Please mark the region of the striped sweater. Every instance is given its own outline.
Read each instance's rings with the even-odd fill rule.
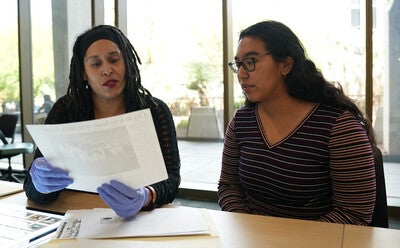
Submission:
[[[221,174],[218,187],[219,204],[224,211],[242,212],[260,215],[265,215],[321,221],[362,225],[368,225],[371,220],[375,201],[375,177],[373,152],[365,130],[350,112],[322,104],[316,106],[299,126],[289,135],[278,143],[271,146],[266,137],[256,111],[254,107],[244,107],[238,110],[228,126],[224,142]]]

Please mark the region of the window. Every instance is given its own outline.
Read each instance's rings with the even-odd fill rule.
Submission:
[[[17,1],[7,1],[2,4],[2,14],[0,17],[0,38],[1,42],[0,51],[0,97],[0,114],[7,113],[20,115],[21,111],[20,106],[20,83],[19,68],[18,33],[17,18],[18,16]],[[21,125],[19,120],[17,126],[15,140],[20,142],[21,138]],[[9,167],[6,159],[0,161],[1,168],[3,169]],[[22,156],[19,156],[12,159],[12,163],[22,163]]]
[[[365,95],[365,36],[363,31],[353,27],[348,21],[348,11],[350,7],[347,1],[342,0],[322,1],[315,0],[303,1],[295,1],[287,0],[279,1],[252,0],[245,2],[235,1],[232,8],[233,14],[234,45],[237,45],[237,38],[240,31],[250,25],[260,21],[270,19],[282,22],[292,29],[302,42],[309,56],[315,63],[329,81],[335,81],[341,83],[346,93],[356,100],[361,108],[364,109]],[[241,90],[238,86],[235,91],[237,97],[241,95]]]
[[[199,189],[206,189],[205,184],[212,184],[211,188],[215,189],[219,174],[224,129],[223,122],[223,85],[230,83],[223,76],[223,47],[222,34],[222,2],[213,0],[197,1],[178,0],[164,1],[151,0],[147,1],[129,0],[127,4],[127,34],[142,60],[142,83],[154,96],[162,99],[168,104],[173,114],[177,130],[182,162],[182,173],[183,187],[188,183],[201,184]],[[232,29],[234,47],[230,53],[235,54],[238,35],[241,29],[264,19],[274,19],[285,23],[298,35],[307,50],[309,56],[317,65],[328,80],[340,82],[346,92],[365,110],[365,94],[366,54],[365,49],[366,3],[371,1],[347,0],[336,0],[322,1],[318,0],[298,1],[249,0],[245,1],[228,1],[232,6],[232,23],[227,23]],[[34,106],[20,97],[20,82],[18,55],[18,28],[17,1],[5,1],[2,5],[3,14],[0,19],[5,25],[0,26],[1,49],[0,94],[1,111],[19,112],[20,101],[24,101],[24,108],[38,110],[44,101],[44,95],[50,95],[53,102],[66,93],[72,47],[76,36],[92,25],[92,4],[100,4],[104,14],[104,23],[115,24],[115,5],[118,1],[106,0],[102,3],[88,0],[20,0],[24,3],[31,2],[33,88],[34,92]],[[400,138],[398,132],[400,125],[398,97],[400,50],[400,37],[395,31],[400,29],[398,12],[400,1],[378,1],[372,0],[373,24],[373,121],[378,143],[384,153],[384,161],[398,166],[400,159]],[[207,155],[208,161],[201,161],[201,171],[194,171],[193,165],[199,160],[199,149],[197,145],[209,145],[213,153]],[[234,91],[234,106],[239,108],[244,98],[237,82]],[[36,112],[34,123],[40,123],[44,120]],[[190,124],[201,132],[189,130]],[[206,141],[214,141],[211,147]]]
[[[32,56],[33,72],[34,94],[34,123],[39,124],[43,123],[47,115],[49,109],[58,98],[66,94],[69,81],[69,72],[70,60],[72,56],[72,47],[75,40],[76,36],[91,26],[91,19],[89,13],[91,13],[91,6],[90,1],[78,1],[80,0],[68,1],[32,0],[31,3],[32,27]]]
[[[386,182],[398,184],[400,178],[391,172],[391,168],[400,166],[400,111],[399,95],[400,85],[400,35],[398,31],[400,28],[400,16],[398,11],[400,8],[400,0],[386,2],[384,1],[377,1],[375,8],[376,12],[376,26],[373,30],[373,92],[374,114],[373,123],[378,144],[384,154],[385,170],[385,174],[388,175]],[[399,194],[394,190],[395,186],[387,187],[388,205],[395,206],[399,206]]]
[[[128,30],[128,37],[137,51],[142,62],[141,73],[143,86],[149,90],[153,96],[160,98],[168,104],[173,115],[178,135],[181,159],[182,161],[181,172],[183,184],[188,183],[212,183],[215,190],[220,167],[210,168],[210,172],[205,178],[191,173],[199,163],[191,163],[192,159],[196,159],[196,152],[200,151],[194,147],[205,140],[221,141],[223,134],[223,102],[222,27],[222,17],[221,2],[212,0],[198,1],[175,0],[167,1],[150,0],[146,1],[128,1],[128,18],[127,22]],[[222,154],[222,150],[216,150],[217,156]],[[219,157],[214,163],[220,164]],[[222,144],[218,147],[222,149]],[[203,172],[208,168],[203,168]]]
[[[19,74],[18,51],[18,38],[17,15],[17,3],[12,1],[10,2],[6,2],[2,7],[3,13],[0,17],[0,23],[8,23],[8,25],[0,25],[0,36],[1,42],[0,51],[2,55],[0,58],[1,71],[0,72],[0,93],[1,113],[19,113],[20,109],[19,98]]]
[[[360,27],[361,18],[360,13],[360,1],[358,0],[352,0],[351,3],[351,25],[354,27],[359,29]]]

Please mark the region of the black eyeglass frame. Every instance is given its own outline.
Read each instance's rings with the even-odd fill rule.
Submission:
[[[255,70],[255,62],[257,62],[257,60],[256,59],[263,56],[269,55],[272,53],[268,52],[264,54],[255,55],[257,56],[243,58],[241,61],[232,61],[228,63],[229,68],[236,74],[238,73],[240,67],[242,66],[245,71],[247,72],[251,72]],[[251,62],[252,68],[248,68],[248,65],[245,64],[247,63],[245,62]]]

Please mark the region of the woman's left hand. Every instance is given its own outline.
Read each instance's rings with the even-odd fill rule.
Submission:
[[[122,217],[130,217],[136,214],[146,204],[148,197],[148,191],[144,187],[136,189],[130,187],[120,182],[115,180],[111,180],[109,184],[105,183],[101,187],[97,188],[99,195],[107,204],[111,208],[116,212],[116,214]]]

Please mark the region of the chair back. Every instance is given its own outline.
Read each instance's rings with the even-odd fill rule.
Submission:
[[[375,164],[376,182],[376,199],[375,206],[370,226],[388,228],[388,216],[387,199],[385,182],[383,162],[382,154],[380,148],[375,148],[374,153]]]
[[[0,130],[6,138],[8,138],[12,141],[9,143],[13,143],[14,141],[14,136],[18,120],[19,116],[15,114],[2,114],[0,117]]]

